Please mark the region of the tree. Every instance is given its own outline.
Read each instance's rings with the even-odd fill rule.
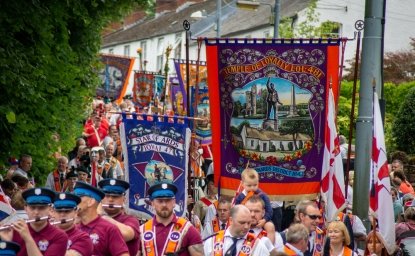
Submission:
[[[397,149],[405,152],[409,154],[415,154],[415,103],[414,105],[415,99],[415,88],[409,89],[409,91],[398,111],[396,118],[393,124],[393,128],[392,133],[396,142]]]
[[[0,113],[0,160],[4,161],[10,155],[17,156],[24,153],[33,155],[33,172],[37,180],[41,180],[52,168],[56,161],[50,156],[61,146],[63,155],[74,145],[75,138],[80,135],[86,106],[95,92],[95,88],[99,84],[96,72],[99,68],[98,52],[100,48],[101,32],[104,26],[123,15],[138,4],[145,4],[148,0],[90,1],[73,0],[69,1],[36,0],[32,1],[15,0],[15,1],[0,1],[0,71],[1,75]]]

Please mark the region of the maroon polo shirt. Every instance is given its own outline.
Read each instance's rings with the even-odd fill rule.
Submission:
[[[124,253],[128,253],[128,248],[123,238],[121,233],[116,226],[109,222],[105,220],[99,215],[97,218],[86,225],[82,224],[78,224],[80,229],[88,234],[91,240],[94,247],[93,255],[100,256],[116,256],[121,255]]]
[[[65,231],[68,236],[68,245],[67,250],[74,250],[79,253],[83,256],[89,256],[93,254],[93,250],[94,248],[92,242],[89,238],[89,236],[86,232],[82,231],[77,227],[74,226],[74,227],[69,230]]]
[[[68,240],[68,237],[65,232],[54,226],[48,223],[43,229],[38,232],[32,229],[31,224],[28,225],[30,233],[33,239],[43,255],[48,256],[64,256],[66,252]],[[27,252],[24,240],[21,237],[18,232],[14,231],[13,234],[13,241],[20,244],[21,248],[17,255],[20,256],[26,256],[31,254]]]
[[[162,255],[163,249],[168,239],[167,239],[170,232],[171,227],[176,224],[178,218],[174,215],[171,223],[166,226],[165,227],[162,223],[158,223],[155,217],[153,217],[153,225],[155,226],[156,242],[157,249],[158,255]],[[201,235],[192,224],[183,238],[180,251],[178,255],[181,256],[190,256],[190,253],[188,251],[188,247],[194,245],[198,244],[202,244]],[[140,238],[143,239],[143,234],[140,234]],[[141,248],[141,242],[140,245]]]
[[[121,214],[116,215],[113,219],[123,224],[131,227],[134,231],[134,238],[126,243],[130,254],[136,256],[139,249],[139,226],[140,226],[138,221],[135,217],[128,215],[124,213],[119,213]]]

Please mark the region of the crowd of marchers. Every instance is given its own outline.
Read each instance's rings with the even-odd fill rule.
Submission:
[[[28,154],[22,154],[19,159],[10,158],[7,172],[2,179],[3,203],[12,207],[13,211],[0,224],[0,255],[146,255],[150,256],[161,255],[230,255],[331,255],[388,255],[382,235],[374,228],[367,230],[359,217],[352,213],[353,172],[349,173],[347,209],[338,215],[335,221],[327,222],[324,217],[326,203],[320,199],[291,202],[272,201],[259,187],[259,175],[253,168],[246,168],[241,174],[242,190],[233,197],[219,197],[213,180],[212,163],[205,165],[205,186],[199,188],[201,197],[190,200],[187,214],[183,217],[176,215],[174,210],[178,188],[173,183],[161,182],[148,188],[147,193],[154,211],[154,218],[143,220],[128,211],[126,195],[131,185],[125,179],[124,157],[120,135],[121,112],[146,112],[149,110],[135,108],[130,99],[124,99],[121,104],[99,100],[93,101],[91,114],[85,122],[82,135],[75,139],[74,149],[67,153],[56,152],[56,168],[49,173],[45,181],[35,181],[31,175],[32,157]],[[404,173],[402,161],[394,160],[390,165],[391,192],[396,228],[396,254],[411,255],[411,238],[415,239],[415,209],[414,190]],[[342,155],[346,148],[343,143]],[[360,248],[363,241],[365,248]]]

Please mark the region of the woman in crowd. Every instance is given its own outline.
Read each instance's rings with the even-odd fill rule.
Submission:
[[[367,237],[367,241],[365,253],[364,255],[367,256],[389,256],[385,247],[383,238],[381,236],[378,232],[371,231],[368,235]]]
[[[329,246],[324,247],[326,248],[323,255],[328,256],[357,256],[359,255],[351,250],[348,246],[350,244],[351,240],[349,233],[348,233],[346,225],[341,221],[333,221],[328,225],[327,230],[327,234]]]

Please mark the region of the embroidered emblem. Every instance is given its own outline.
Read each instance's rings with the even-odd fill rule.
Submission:
[[[72,243],[71,239],[70,241],[69,239],[67,245],[67,250],[69,250],[70,246],[71,248]]]
[[[223,243],[217,242],[216,244],[215,242],[214,249],[215,251],[219,251],[223,249]]]
[[[38,243],[39,250],[42,251],[46,251],[49,245],[49,241],[45,240],[40,240]]]
[[[170,235],[170,239],[173,241],[178,241],[181,235],[179,232],[172,232]]]
[[[319,252],[323,251],[322,250],[321,245],[319,244],[316,245],[316,250]]]
[[[95,245],[99,243],[99,235],[95,233],[91,234],[90,233],[90,238],[93,244]]]
[[[154,235],[153,232],[149,231],[147,232],[145,232],[143,237],[145,241],[149,241],[153,239]]]
[[[34,192],[36,196],[37,195],[40,195],[41,193],[41,189],[40,188],[36,188]]]
[[[116,183],[117,182],[113,179],[110,180],[110,185],[114,186]]]
[[[59,194],[59,199],[62,200],[64,200],[66,198],[66,194],[62,193]]]
[[[246,254],[250,254],[251,250],[251,247],[246,245],[243,245],[241,249],[242,252]]]
[[[168,185],[165,183],[162,184],[162,189],[167,189]]]
[[[6,244],[5,242],[0,242],[0,249],[5,249],[7,245]]]

